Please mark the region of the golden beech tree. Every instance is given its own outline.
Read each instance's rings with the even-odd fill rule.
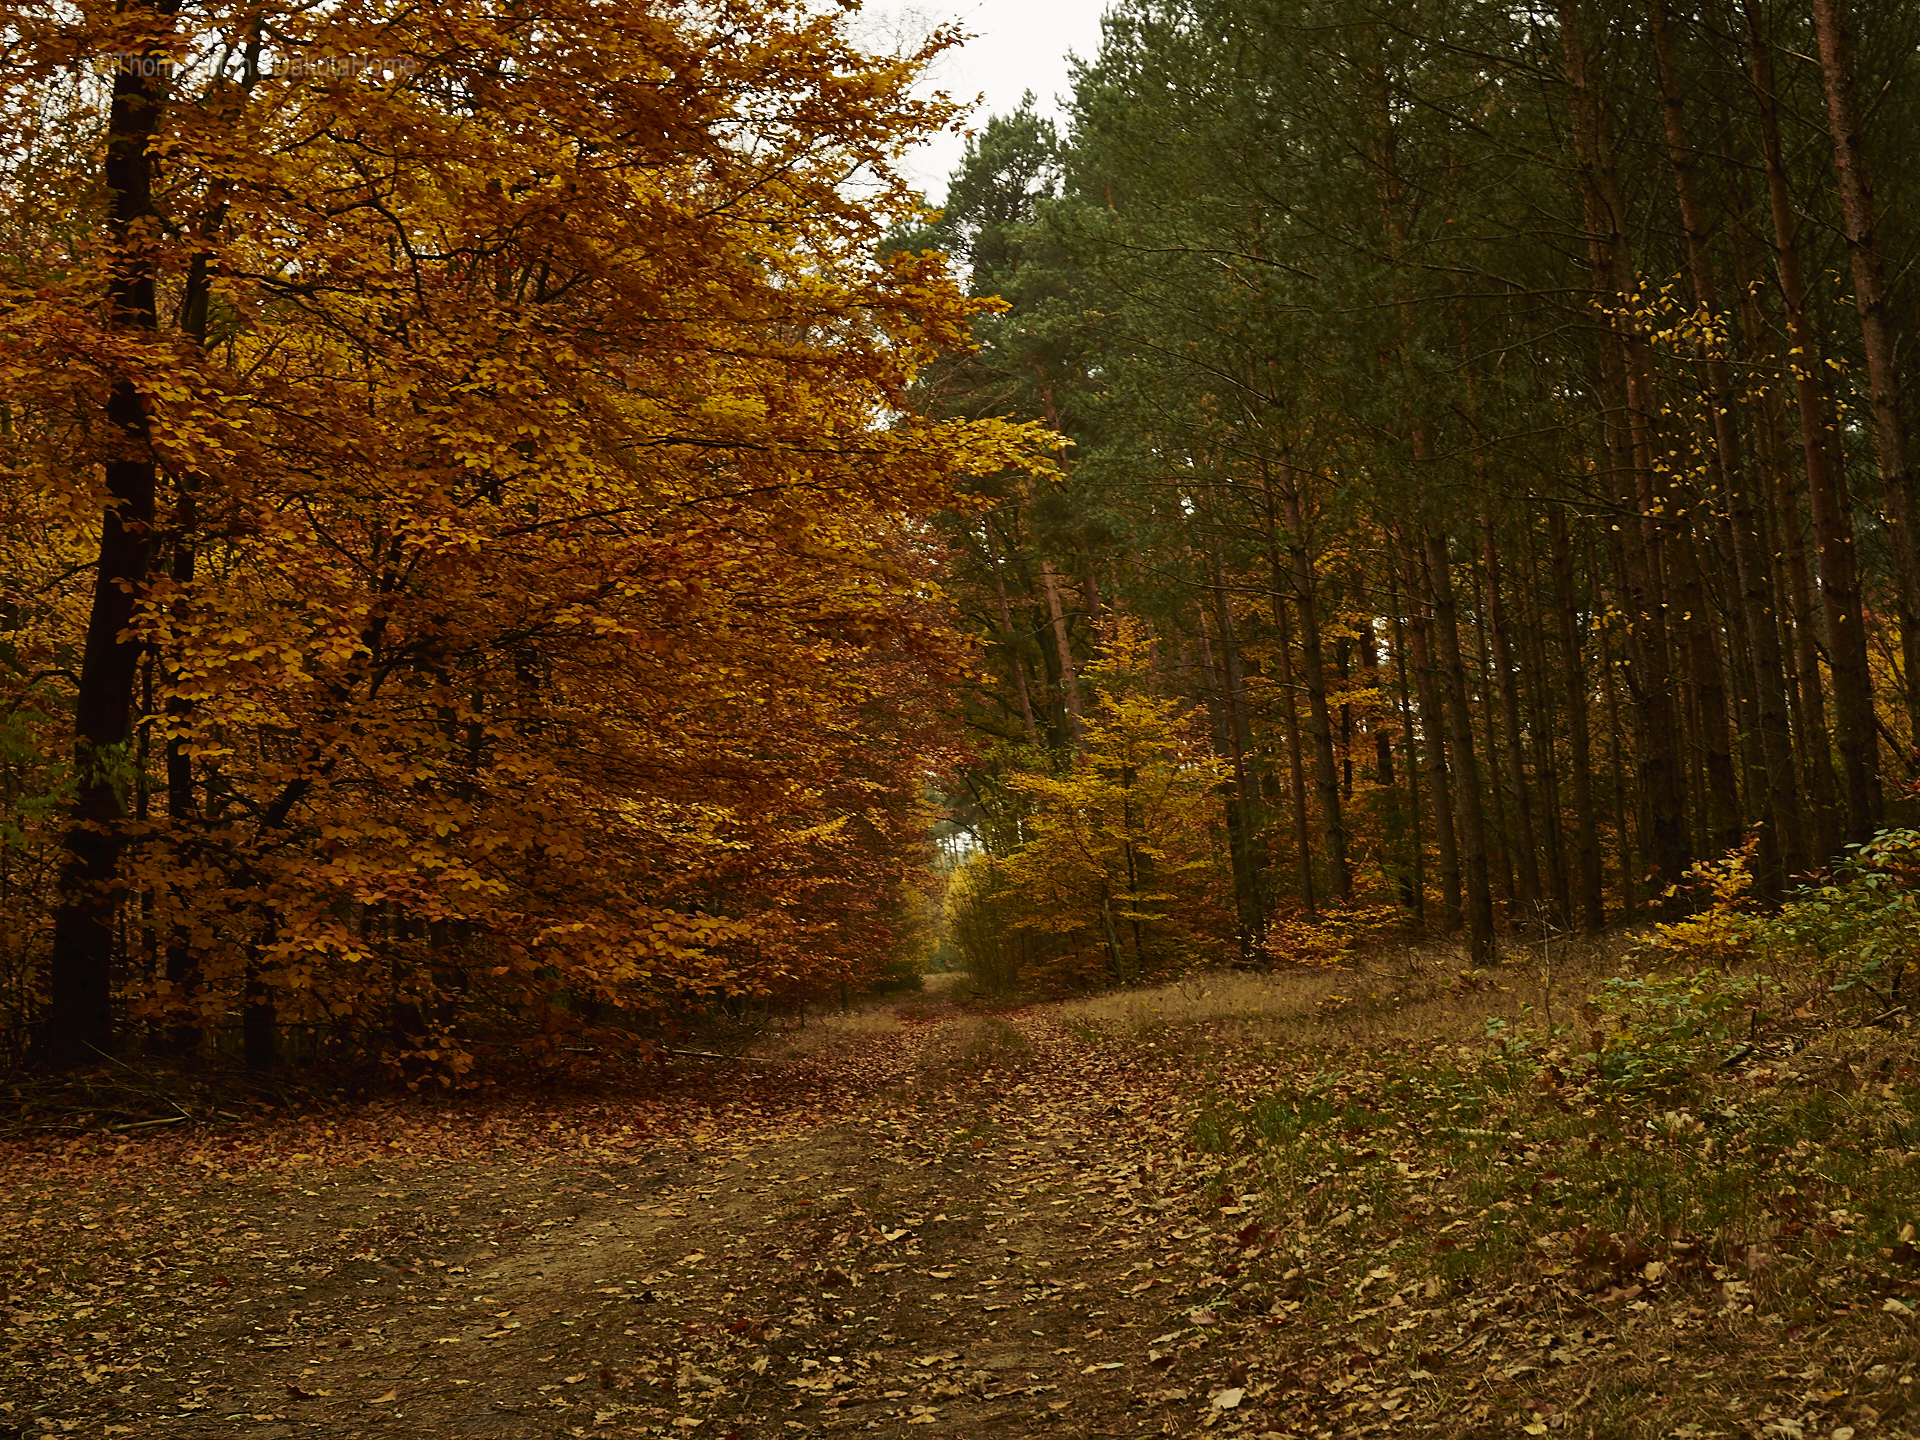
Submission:
[[[1101,660],[1087,669],[1097,699],[1085,722],[1086,760],[1063,775],[1022,774],[1008,782],[1032,807],[1022,827],[1026,840],[1003,864],[1006,888],[1015,897],[1012,924],[1050,939],[1047,977],[1056,984],[1126,983],[1221,958],[1230,921],[1222,914],[1216,883],[1218,848],[1210,822],[1227,769],[1195,735],[1179,701],[1149,694],[1136,678],[1145,665],[1144,627],[1123,616]]]
[[[937,256],[877,255],[877,239],[912,203],[888,163],[947,110],[906,93],[946,34],[904,59],[861,53],[838,14],[782,3],[237,6],[130,0],[121,6],[16,5],[0,103],[19,126],[4,181],[18,193],[0,302],[9,561],[22,599],[8,616],[14,712],[73,725],[52,895],[44,1053],[65,1062],[114,1047],[122,1011],[179,1045],[238,1019],[249,1058],[266,1061],[287,1033],[457,1071],[483,1034],[557,1037],[601,1008],[660,1012],[697,995],[786,993],[844,980],[881,952],[924,826],[918,793],[946,750],[934,696],[956,661],[918,519],[949,500],[952,477],[1035,463],[1036,438],[1017,425],[914,419],[904,400],[917,366],[966,339],[973,312]]]

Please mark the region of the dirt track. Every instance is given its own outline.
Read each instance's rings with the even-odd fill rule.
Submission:
[[[918,1436],[1171,1433],[1248,1421],[1207,1401],[1245,1375],[1206,1373],[1205,1328],[1178,1314],[1173,1292],[1224,1279],[1187,1269],[1176,1251],[1192,1177],[1172,1090],[1154,1073],[1085,1046],[1029,1013],[995,1020],[919,1004],[897,1026],[847,1034],[818,1053],[753,1067],[766,1094],[726,1111],[650,1107],[644,1135],[584,1153],[480,1142],[337,1165],[231,1142],[218,1172],[189,1155],[16,1179],[11,1224],[45,1236],[60,1214],[91,1216],[15,1267],[40,1283],[15,1285],[0,1431],[210,1440],[217,1436],[772,1436],[855,1430]],[[145,1199],[113,1214],[118,1193]]]

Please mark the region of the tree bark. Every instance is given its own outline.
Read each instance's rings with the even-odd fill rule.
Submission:
[[[1297,855],[1297,885],[1301,904],[1309,916],[1317,914],[1307,788],[1298,717],[1298,688],[1293,667],[1291,626],[1285,597],[1293,587],[1281,558],[1276,497],[1267,466],[1263,463],[1261,469],[1265,545],[1270,578],[1269,593],[1271,612],[1277,636],[1277,663],[1282,727],[1288,758],[1293,828]]]
[[[1483,757],[1484,797],[1492,813],[1488,827],[1490,875],[1510,924],[1519,920],[1531,909],[1532,900],[1523,901],[1516,888],[1513,834],[1508,818],[1505,755],[1496,714],[1498,700],[1489,643],[1481,567],[1469,564],[1472,585],[1470,607],[1475,663],[1470,686],[1479,692],[1482,713],[1478,750]]]
[[[1398,711],[1402,736],[1407,795],[1409,873],[1402,887],[1403,900],[1419,925],[1425,925],[1425,859],[1419,784],[1419,769],[1408,672],[1408,645],[1396,586],[1391,586],[1389,596],[1390,632],[1396,676]]]
[[[987,559],[993,576],[1005,637],[1003,643],[1007,654],[1028,743],[1037,750],[1040,745],[1038,731],[1026,680],[1024,662],[1019,652],[1017,635],[1001,565],[993,544],[991,519],[983,527]]]
[[[1482,521],[1488,630],[1493,670],[1505,740],[1509,784],[1514,797],[1515,840],[1518,864],[1519,899],[1529,908],[1542,900],[1536,831],[1529,792],[1522,743],[1522,729],[1516,670],[1501,584],[1500,569],[1492,524]]]
[[[1920,742],[1920,556],[1916,552],[1907,441],[1872,182],[1855,94],[1853,42],[1844,0],[1813,0],[1812,12],[1833,143],[1835,171],[1867,366],[1876,455],[1883,485],[1899,615],[1909,729]]]
[[[1834,466],[1826,435],[1826,406],[1815,366],[1820,347],[1809,320],[1794,210],[1780,137],[1770,47],[1760,28],[1755,0],[1743,0],[1751,48],[1752,86],[1759,119],[1773,225],[1776,264],[1786,316],[1809,499],[1833,687],[1835,736],[1845,806],[1844,841],[1867,840],[1879,824],[1883,806],[1867,644],[1849,501],[1844,475]]]
[[[1632,689],[1639,720],[1638,786],[1648,813],[1648,858],[1664,884],[1676,881],[1691,862],[1668,629],[1662,534],[1674,501],[1656,481],[1653,466],[1653,403],[1644,329],[1630,313],[1637,281],[1627,249],[1617,185],[1602,140],[1598,100],[1592,88],[1580,0],[1560,0],[1559,7],[1580,197],[1589,238],[1589,261],[1595,298],[1610,317],[1600,345],[1602,384],[1608,410],[1622,417],[1621,434],[1610,421],[1609,452],[1615,471],[1633,482],[1621,487],[1622,497],[1637,513],[1638,524],[1626,527],[1623,559],[1631,643]]]
[[[1540,578],[1535,529],[1529,525],[1525,550],[1528,580],[1518,629],[1522,640],[1522,677],[1527,683],[1522,709],[1528,714],[1539,798],[1538,827],[1543,853],[1550,906],[1549,918],[1554,927],[1567,928],[1574,913],[1565,834],[1565,803],[1562,789],[1557,705],[1547,653],[1544,591]]]
[[[1401,561],[1409,613],[1408,634],[1418,697],[1425,769],[1434,813],[1442,908],[1441,932],[1452,935],[1464,924],[1462,877],[1453,803],[1449,784],[1445,737],[1447,728],[1433,661],[1429,588],[1423,581],[1421,560],[1409,542],[1403,545]]]
[[[1568,699],[1568,722],[1576,833],[1576,865],[1579,881],[1581,926],[1589,932],[1598,932],[1604,925],[1603,881],[1592,780],[1593,768],[1589,716],[1589,689],[1583,666],[1573,583],[1572,564],[1564,511],[1558,505],[1548,510],[1550,559],[1554,590],[1557,638]]]
[[[1058,577],[1045,553],[1041,551],[1037,556],[1044,591],[1048,604],[1052,632],[1056,648],[1063,694],[1068,714],[1076,755],[1084,761],[1086,755],[1086,736],[1076,671],[1067,621],[1061,598]]]
[[[1210,607],[1219,637],[1228,735],[1238,819],[1236,845],[1232,858],[1242,958],[1250,957],[1264,927],[1257,845],[1264,826],[1250,767],[1251,731],[1245,703],[1245,676],[1230,604],[1216,555],[1214,581],[1209,593]]]
[[[1480,777],[1475,756],[1471,708],[1452,585],[1446,538],[1435,528],[1425,532],[1424,547],[1428,585],[1434,604],[1435,642],[1438,647],[1459,802],[1461,858],[1464,873],[1466,920],[1470,958],[1479,965],[1495,959],[1492,899]]]
[[[1306,537],[1303,505],[1296,476],[1288,456],[1282,453],[1279,458],[1279,497],[1284,508],[1295,598],[1300,613],[1302,668],[1309,701],[1309,728],[1312,744],[1315,782],[1320,802],[1328,870],[1334,900],[1345,901],[1351,894],[1352,883],[1338,773],[1332,743],[1332,726],[1326,691],[1324,658],[1316,599],[1317,588]]]
[[[1804,801],[1801,832],[1805,853],[1803,868],[1838,852],[1838,793],[1820,662],[1819,618],[1807,561],[1804,527],[1781,388],[1772,382],[1782,374],[1773,339],[1773,322],[1765,304],[1766,294],[1747,261],[1746,230],[1736,227],[1734,252],[1743,326],[1762,390],[1755,434],[1760,467],[1767,479],[1757,490],[1756,512],[1764,537],[1762,552],[1778,559],[1770,579],[1770,605],[1781,627],[1780,655],[1788,675],[1787,698],[1792,734],[1792,752]],[[1789,874],[1799,873],[1789,860]]]
[[[1626,792],[1624,783],[1623,742],[1617,682],[1612,654],[1602,629],[1601,673],[1608,720],[1608,745],[1617,857],[1619,861],[1623,917],[1631,919],[1636,910],[1636,901],[1634,869],[1635,837],[1628,824]]]
[[[110,448],[104,467],[106,496],[75,708],[74,761],[76,788],[64,841],[49,979],[49,1005],[40,1039],[41,1054],[53,1065],[87,1064],[113,1049],[112,969],[125,837],[120,773],[131,732],[141,644],[125,635],[149,578],[158,468],[145,403],[133,378],[122,374],[111,386],[102,417]],[[103,174],[112,262],[107,305],[113,326],[138,337],[157,333],[155,244],[160,240],[154,196],[155,164],[151,149],[166,114],[168,78],[148,57],[166,53],[175,4],[130,5],[128,35],[140,35],[140,51],[123,59],[115,73],[106,132]]]
[[[1766,569],[1735,416],[1733,384],[1722,342],[1710,338],[1703,347],[1717,474],[1727,526],[1731,533],[1735,580],[1742,600],[1736,622],[1744,626],[1750,662],[1747,672],[1753,701],[1758,768],[1765,792],[1755,807],[1763,823],[1762,849],[1773,861],[1759,876],[1763,893],[1778,894],[1786,873],[1797,873],[1807,867],[1783,686],[1784,674],[1777,622],[1769,603]],[[1707,224],[1698,196],[1694,173],[1696,157],[1688,132],[1666,0],[1649,0],[1650,25],[1655,50],[1670,165],[1673,175],[1694,302],[1711,335],[1718,335],[1722,320],[1714,271],[1707,247]]]
[[[1277,633],[1277,650],[1283,731],[1288,753],[1293,824],[1298,863],[1298,891],[1302,905],[1309,916],[1317,914],[1306,778],[1297,712],[1298,689],[1293,670],[1291,634],[1278,560],[1275,556],[1271,606]]]

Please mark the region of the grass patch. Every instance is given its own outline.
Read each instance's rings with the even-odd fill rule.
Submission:
[[[1657,973],[1645,967],[1674,961],[1635,935],[1513,954],[1496,970],[1450,970],[1447,956],[1412,955],[1367,972],[1264,977],[1234,991],[1258,1004],[1113,997],[1079,1004],[1080,1022],[1114,1034],[1129,1021],[1166,1051],[1206,1052],[1214,1076],[1197,1102],[1193,1144],[1212,1159],[1211,1311],[1275,1335],[1283,1365],[1268,1403],[1288,1417],[1280,1433],[1360,1433],[1411,1405],[1419,1434],[1824,1437],[1851,1427],[1862,1440],[1914,1432],[1920,1356],[1920,1029],[1898,1008],[1897,975],[1854,986],[1754,960]]]
[[[1027,1037],[1007,1021],[991,1016],[967,1015],[950,1026],[941,1043],[921,1062],[922,1083],[933,1089],[963,1089],[973,1086],[997,1070],[1011,1070],[1030,1061],[1033,1047]]]

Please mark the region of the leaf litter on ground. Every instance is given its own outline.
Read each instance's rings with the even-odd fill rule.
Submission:
[[[535,1415],[564,1435],[790,1435],[911,1426],[914,1434],[1189,1433],[1323,1436],[1372,1433],[1903,1434],[1915,1370],[1912,1229],[1877,1247],[1874,1197],[1818,1177],[1834,1167],[1821,1146],[1768,1140],[1792,1171],[1738,1237],[1688,1229],[1676,1187],[1739,1149],[1729,1125],[1590,1093],[1499,1039],[1446,1033],[1445,994],[1399,1037],[1366,1034],[1354,1006],[1257,1035],[1212,1023],[1086,1024],[1070,1006],[1013,1007],[991,1016],[926,1001],[895,1002],[901,1024],[842,1034],[780,1066],[695,1080],[670,1094],[403,1104],[242,1124],[220,1133],[15,1140],[6,1155],[4,1226],[8,1360],[0,1413],[29,1428],[163,1436],[329,1433],[396,1424],[420,1436],[514,1433]],[[1721,1083],[1753,1090],[1831,1064],[1812,1043],[1786,1058],[1760,1051]],[[1911,1068],[1898,1033],[1880,1086],[1898,1097]],[[1402,993],[1375,1001],[1402,1020],[1423,1002]],[[1850,1092],[1848,1120],[1895,1099]]]

